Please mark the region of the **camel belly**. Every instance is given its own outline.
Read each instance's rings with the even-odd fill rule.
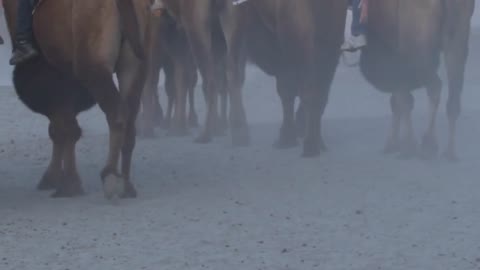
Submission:
[[[381,91],[391,92],[405,90],[410,91],[424,86],[438,70],[442,39],[442,6],[440,1],[430,0],[371,0],[368,27],[368,46],[362,53],[360,63],[361,70],[366,79]]]
[[[369,43],[369,48],[364,50],[361,55],[360,62],[360,69],[366,80],[379,90],[384,92],[407,91],[411,91],[425,86],[436,73],[439,66],[439,59],[440,53],[438,52],[428,59],[412,59],[410,56],[403,54],[377,46],[373,46]]]

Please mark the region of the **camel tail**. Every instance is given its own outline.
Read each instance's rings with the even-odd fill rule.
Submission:
[[[145,59],[144,41],[143,43],[142,35],[140,29],[140,25],[133,0],[116,0],[120,16],[120,21],[122,29],[127,41],[132,48],[136,56],[141,59]]]

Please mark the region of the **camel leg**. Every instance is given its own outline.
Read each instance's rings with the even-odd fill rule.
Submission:
[[[186,97],[187,93],[186,88],[188,78],[186,68],[181,58],[173,59],[173,71],[175,104],[175,108],[174,112],[173,121],[170,126],[169,131],[169,135],[178,136],[184,136],[188,134],[186,122]]]
[[[298,138],[304,138],[305,134],[306,126],[306,117],[305,112],[304,105],[300,102],[295,114],[295,126]]]
[[[217,83],[217,89],[219,101],[218,107],[216,109],[218,110],[217,117],[217,125],[215,131],[215,135],[220,136],[225,136],[228,126],[227,104],[228,92],[228,87],[226,67],[227,64],[226,59],[227,59],[226,52],[223,41],[215,40],[214,43],[214,51],[216,52],[215,63]]]
[[[141,135],[147,137],[154,137],[154,128],[157,123],[162,124],[163,120],[163,112],[158,100],[158,86],[160,69],[160,65],[152,65],[149,71],[142,97],[142,112],[140,115],[139,124],[141,125],[139,130]]]
[[[456,126],[461,110],[461,95],[464,85],[464,77],[467,59],[469,52],[469,44],[471,25],[471,18],[475,9],[475,0],[469,0],[467,1],[446,1],[447,19],[445,23],[444,55],[448,80],[448,89],[449,93],[447,103],[447,113],[449,129],[448,144],[445,155],[449,160],[453,161],[457,160],[456,148],[455,144],[456,140]]]
[[[217,70],[218,85],[218,89],[219,107],[218,119],[218,124],[215,131],[215,135],[220,136],[226,135],[227,127],[228,129],[227,100],[228,96],[227,81],[225,69],[225,62],[221,62],[216,64]],[[223,55],[220,59],[225,59]]]
[[[78,70],[81,77],[101,109],[105,114],[109,129],[109,148],[106,162],[104,167],[101,172],[101,178],[103,185],[106,198],[111,199],[117,195],[120,196],[123,191],[123,180],[121,175],[118,170],[118,165],[120,156],[120,152],[124,144],[125,138],[127,121],[129,114],[128,104],[123,101],[113,80],[111,71],[98,65],[85,65],[85,69]],[[95,70],[91,67],[97,67]]]
[[[310,76],[305,77],[304,83],[305,87],[301,92],[301,102],[305,109],[306,129],[306,134],[304,140],[303,157],[314,157],[319,155],[321,151],[327,151],[327,148],[322,136],[321,131],[322,126],[321,121],[327,105],[329,97],[330,88],[336,71],[336,67],[338,63],[338,56],[334,55],[322,55],[321,60],[314,64],[313,63],[313,68],[306,69]]]
[[[318,86],[307,86],[307,93],[302,94],[302,103],[305,104],[306,122],[306,135],[304,139],[303,153],[302,157],[314,157],[319,155],[321,151],[326,151],[327,149],[326,145],[323,140],[321,133],[321,120],[327,104],[330,84],[330,81],[324,78],[321,82],[318,82]]]
[[[230,125],[233,145],[238,146],[248,146],[250,143],[250,137],[245,110],[243,103],[242,90],[245,79],[245,73],[247,57],[245,47],[244,37],[245,27],[241,18],[241,9],[235,8],[230,3],[227,7],[227,11],[221,18],[223,29],[225,34],[227,49],[226,55],[227,85],[228,92],[227,93],[230,97]]]
[[[398,98],[401,111],[402,111],[401,116],[401,124],[403,121],[404,129],[405,127],[405,132],[403,140],[403,144],[400,153],[400,158],[404,159],[408,159],[414,157],[416,153],[417,144],[415,138],[413,125],[412,120],[412,113],[414,105],[414,98],[411,92],[403,92],[398,94]]]
[[[129,113],[129,109],[126,103],[122,101],[112,80],[111,81],[111,74],[108,79],[106,78],[99,82],[99,88],[97,88],[100,92],[100,88],[107,90],[105,95],[111,96],[109,98],[105,97],[99,99],[99,105],[106,114],[107,121],[109,128],[109,148],[107,161],[101,173],[101,177],[104,185],[105,198],[110,199],[116,196],[120,196],[124,189],[121,185],[124,180],[118,170],[118,165],[120,156],[120,152],[125,142],[126,126]]]
[[[228,91],[226,88],[224,92],[223,90],[220,94],[220,117],[219,122],[220,120],[219,129],[222,131],[222,135],[228,128]]]
[[[125,143],[122,149],[122,169],[121,169],[124,182],[122,187],[124,188],[123,193],[119,196],[122,198],[133,198],[137,197],[137,192],[135,188],[130,179],[131,175],[131,165],[133,152],[135,145],[136,141],[135,136],[136,136],[134,127],[135,123],[134,117],[133,116],[129,118],[127,125],[127,131],[125,139]],[[135,102],[140,102],[140,97],[132,98],[131,105],[133,109],[138,111],[139,104],[138,106],[137,104],[135,109]]]
[[[198,143],[209,143],[212,139],[213,132],[216,124],[215,122],[217,117],[217,94],[214,63],[214,55],[212,43],[212,14],[211,5],[204,5],[202,1],[191,1],[192,6],[182,14],[184,16],[182,21],[185,28],[186,34],[201,75],[203,80],[203,89],[207,103],[207,115],[204,128],[199,137],[194,141]]]
[[[190,77],[188,82],[189,82],[188,90],[189,108],[189,114],[188,118],[189,126],[192,127],[197,127],[199,126],[198,122],[198,118],[195,107],[195,89],[197,82],[198,79],[197,70],[193,63],[190,64],[192,64],[192,68],[189,73]]]
[[[431,83],[427,87],[427,93],[429,100],[429,117],[428,126],[422,140],[422,156],[428,159],[433,158],[438,152],[438,143],[436,137],[436,120],[440,101],[441,95],[441,80],[436,74]]]
[[[63,145],[64,145],[62,154],[63,162],[63,180],[52,195],[53,198],[73,197],[83,195],[84,191],[82,185],[76,166],[76,157],[75,148],[77,143],[81,136],[81,130],[76,119],[75,114],[71,113],[65,113],[63,116],[62,126],[64,139],[63,140]]]
[[[281,99],[283,112],[283,121],[281,126],[278,140],[274,143],[274,147],[278,149],[284,149],[294,147],[298,145],[297,139],[294,120],[294,108],[295,94],[294,90],[292,86],[288,84],[290,80],[280,76],[277,80],[277,92]]]
[[[38,190],[52,190],[57,188],[61,182],[63,178],[63,168],[62,157],[64,145],[63,140],[61,137],[61,133],[59,129],[60,121],[55,118],[50,118],[49,130],[48,128],[50,138],[53,144],[53,149],[51,158],[50,163],[47,169],[37,187]]]
[[[165,90],[167,97],[167,112],[165,118],[165,123],[164,127],[169,130],[172,125],[174,112],[174,105],[176,101],[174,70],[173,65],[170,61],[165,64],[164,68],[165,78],[165,85],[164,83]]]
[[[124,182],[120,186],[124,189],[116,191],[122,191],[121,195],[114,192],[110,192],[111,194],[118,195],[122,198],[134,198],[137,196],[137,192],[134,186],[130,180],[132,156],[136,141],[135,120],[139,110],[142,91],[145,81],[145,66],[144,61],[138,60],[128,46],[123,46],[122,49],[119,63],[117,67],[117,73],[119,84],[119,89],[122,101],[125,102],[128,108],[128,114],[126,119],[124,143],[121,150],[122,155],[121,174]]]
[[[160,104],[158,94],[158,83],[163,59],[162,32],[160,28],[161,24],[160,20],[158,17],[151,15],[148,19],[150,23],[149,28],[146,34],[149,41],[146,46],[148,59],[147,63],[148,67],[147,75],[145,85],[142,96],[142,113],[140,114],[138,123],[139,127],[138,131],[139,135],[146,137],[154,137],[155,133],[155,127],[163,125],[163,111]]]
[[[149,78],[148,76],[145,83],[147,87],[145,89],[150,85],[152,91],[153,89],[152,95],[153,111],[152,109],[153,117],[153,121],[155,125],[160,127],[164,125],[164,116],[162,107],[160,103],[158,84],[159,82],[161,69],[166,57],[165,54],[165,50],[162,42],[163,32],[159,29],[161,24],[158,17],[153,16],[150,22],[149,41],[150,47],[148,48],[152,57],[147,60],[149,69],[148,70]]]
[[[154,122],[155,126],[161,127],[165,125],[164,122],[164,114],[163,109],[160,103],[160,101],[158,85],[157,86],[155,89],[154,96],[153,95],[154,111],[153,109],[154,115]]]
[[[445,58],[448,80],[448,85],[449,93],[447,103],[447,112],[449,127],[448,145],[446,152],[446,156],[449,160],[453,161],[457,160],[456,148],[455,144],[456,138],[456,127],[457,121],[460,115],[461,107],[461,94],[463,90],[465,69],[469,49],[468,45],[469,39],[470,23],[465,21],[458,24],[455,31],[452,32],[453,37],[450,37],[446,43],[445,48]],[[458,18],[461,20],[469,20],[469,18]]]
[[[392,94],[390,99],[390,103],[392,115],[390,133],[387,139],[383,152],[386,154],[394,153],[400,151],[401,147],[399,138],[400,126],[402,115],[401,105],[399,99],[396,94]]]
[[[306,113],[307,128],[306,132],[306,136],[304,140],[303,151],[302,157],[317,157],[320,153],[320,123],[321,109],[320,104],[321,100],[320,93],[316,91],[308,90],[308,92],[303,94],[302,101],[305,105]]]

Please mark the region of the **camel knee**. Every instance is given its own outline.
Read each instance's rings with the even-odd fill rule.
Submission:
[[[49,136],[54,143],[59,144],[64,144],[68,142],[77,142],[81,137],[82,131],[77,122],[70,122],[58,123],[50,123],[48,130],[49,132]]]

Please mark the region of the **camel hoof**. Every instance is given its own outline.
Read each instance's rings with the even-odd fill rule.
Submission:
[[[62,172],[54,173],[56,172],[47,171],[42,177],[41,181],[39,182],[37,186],[37,190],[44,191],[49,190],[53,190],[57,189],[62,181],[63,177],[63,173]]]
[[[105,197],[108,200],[115,200],[119,198],[121,198],[125,191],[124,182],[122,178],[114,175],[108,175],[108,176],[104,178],[103,188]]]

